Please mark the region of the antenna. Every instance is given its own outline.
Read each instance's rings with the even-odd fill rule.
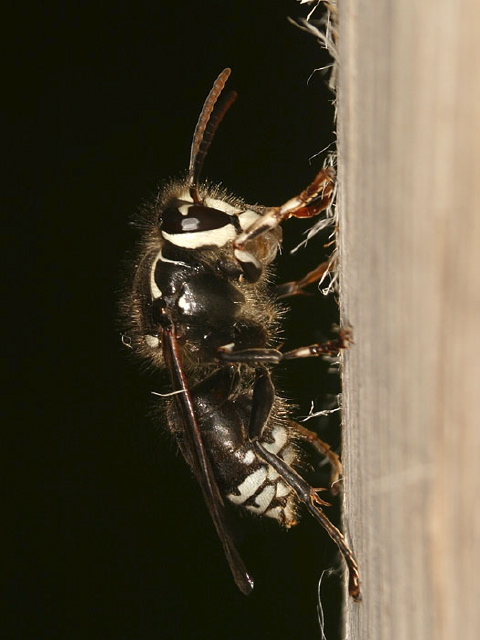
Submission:
[[[224,116],[237,97],[236,91],[230,91],[222,97],[218,103],[217,102],[222,93],[227,80],[231,73],[231,68],[226,68],[219,75],[215,81],[210,91],[204,104],[195,128],[191,149],[188,177],[188,181],[191,195],[196,204],[202,203],[197,188],[199,178],[207,152],[217,129]]]

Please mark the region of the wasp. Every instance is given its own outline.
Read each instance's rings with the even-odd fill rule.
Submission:
[[[360,597],[357,563],[341,532],[329,520],[321,507],[327,504],[300,474],[304,455],[298,443],[305,440],[332,463],[332,479],[337,480],[341,469],[337,455],[315,435],[291,419],[288,403],[276,390],[270,372],[280,362],[296,358],[336,355],[349,339],[345,330],[336,339],[283,352],[278,348],[281,310],[278,298],[300,293],[305,285],[319,279],[322,269],[317,268],[300,281],[281,286],[276,292],[272,285],[272,263],[282,243],[281,223],[292,216],[309,218],[323,212],[332,201],[335,175],[332,168],[323,168],[305,190],[279,207],[251,206],[214,185],[200,181],[202,166],[218,125],[236,97],[236,92],[222,92],[232,70],[224,69],[217,78],[205,102],[194,132],[188,172],[185,180],[173,182],[163,189],[149,208],[122,310],[130,328],[123,335],[137,355],[156,367],[167,371],[171,389],[162,402],[164,419],[199,484],[234,579],[241,592],[249,595],[254,584],[236,547],[226,513],[227,502],[259,516],[271,517],[286,528],[296,525],[301,504],[323,526],[341,551],[348,567],[350,595],[357,601]]]

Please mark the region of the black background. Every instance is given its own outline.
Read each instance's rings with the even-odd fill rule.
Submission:
[[[240,94],[214,140],[204,171],[210,179],[220,181],[251,203],[279,204],[303,189],[321,165],[321,159],[308,160],[332,141],[332,98],[319,72],[306,84],[313,69],[329,62],[314,38],[287,23],[287,17],[305,16],[308,10],[292,0],[281,1],[168,3],[160,1],[130,3],[51,2],[22,7],[7,34],[9,57],[7,103],[12,146],[4,146],[6,206],[7,254],[14,258],[5,273],[14,277],[3,299],[7,328],[2,341],[11,356],[4,391],[13,408],[8,417],[9,460],[14,474],[6,494],[13,508],[7,520],[12,537],[7,556],[8,638],[116,640],[147,640],[159,638],[318,638],[317,585],[322,570],[340,566],[333,544],[309,517],[287,534],[273,524],[240,518],[238,530],[243,557],[256,580],[255,592],[247,599],[236,591],[199,491],[163,428],[149,420],[150,391],[162,387],[158,377],[142,375],[126,356],[115,320],[122,258],[137,236],[127,221],[160,181],[185,172],[192,133],[202,105],[216,75],[227,65],[234,69],[228,85]],[[320,407],[325,389],[335,393],[337,384],[322,362],[292,362],[278,371],[280,386],[300,403],[298,414],[306,415],[311,399]],[[296,346],[324,338],[335,312],[333,303],[319,296],[293,300],[288,345]],[[323,260],[323,238],[317,236],[299,257],[284,256],[278,279],[291,281]],[[328,639],[336,638],[341,595],[338,575],[324,578],[322,593]],[[285,225],[285,247],[295,245],[309,221],[292,221]],[[322,435],[339,447],[338,425]]]

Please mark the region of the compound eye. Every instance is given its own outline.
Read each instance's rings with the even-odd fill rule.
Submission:
[[[160,227],[166,234],[176,234],[202,232],[219,229],[232,223],[231,216],[222,211],[204,205],[191,203],[183,201],[178,201],[178,205],[167,207],[162,213],[159,220]]]
[[[236,237],[238,221],[237,215],[230,215],[218,209],[182,200],[177,200],[162,211],[159,217],[159,226],[165,239],[180,247],[195,249],[206,247],[221,247]]]

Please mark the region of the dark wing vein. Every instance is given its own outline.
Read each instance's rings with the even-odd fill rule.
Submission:
[[[223,500],[214,476],[213,471],[204,446],[202,436],[197,421],[192,398],[183,369],[180,352],[175,335],[175,327],[171,326],[163,329],[162,345],[165,358],[172,379],[172,383],[175,391],[182,391],[175,396],[184,424],[185,445],[188,457],[188,461],[192,466],[202,491],[207,506],[218,534],[235,581],[241,592],[247,595],[253,590],[253,581],[249,575],[234,543],[224,511]]]

